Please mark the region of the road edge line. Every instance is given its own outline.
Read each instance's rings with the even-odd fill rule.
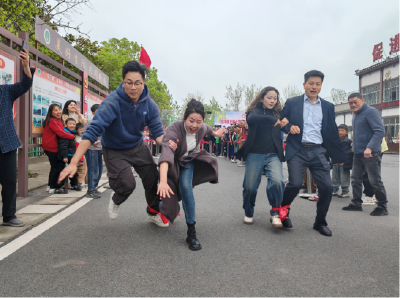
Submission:
[[[84,197],[74,204],[68,207],[64,210],[45,221],[28,231],[24,234],[8,243],[0,248],[0,262],[6,258],[10,255],[15,252],[46,231],[85,205],[94,198],[90,198]]]

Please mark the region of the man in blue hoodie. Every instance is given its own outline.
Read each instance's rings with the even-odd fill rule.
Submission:
[[[353,114],[352,124],[353,126],[353,151],[354,153],[352,179],[351,183],[353,191],[353,198],[350,204],[342,209],[348,211],[362,211],[362,191],[363,175],[367,172],[371,184],[374,190],[378,205],[370,215],[377,216],[388,215],[387,206],[387,198],[385,188],[381,179],[381,143],[385,133],[384,126],[379,111],[365,103],[364,99],[360,93],[353,93],[348,96],[348,101]]]
[[[131,168],[134,167],[141,179],[144,187],[147,204],[148,217],[149,221],[154,223],[161,227],[168,227],[169,223],[159,211],[159,197],[156,193],[159,176],[158,170],[148,147],[144,144],[142,132],[145,126],[149,127],[156,142],[160,145],[164,134],[159,112],[158,106],[149,95],[149,90],[144,81],[147,70],[145,66],[136,61],[129,61],[124,65],[122,70],[123,80],[116,91],[107,96],[98,109],[91,123],[88,127],[77,150],[68,167],[66,167],[60,175],[60,182],[67,176],[72,177],[77,170],[77,165],[80,159],[93,143],[101,136],[101,142],[110,186],[114,192],[111,195],[108,209],[109,217],[113,219],[117,218],[119,207],[134,191],[136,184]],[[175,144],[170,144],[173,149]]]

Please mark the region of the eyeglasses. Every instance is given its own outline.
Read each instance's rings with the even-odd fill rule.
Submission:
[[[124,83],[130,88],[132,88],[133,85],[137,88],[141,86],[142,84],[143,86],[143,82],[137,81],[135,82],[129,81]]]

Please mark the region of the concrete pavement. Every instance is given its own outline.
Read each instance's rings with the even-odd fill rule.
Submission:
[[[107,218],[107,206],[111,190],[104,191],[102,199],[93,200],[0,262],[0,269],[8,274],[0,274],[0,296],[395,296],[399,297],[399,185],[398,156],[384,155],[382,175],[389,198],[389,217],[371,217],[372,206],[364,207],[364,212],[345,212],[340,209],[349,203],[349,199],[333,198],[327,220],[333,232],[333,237],[324,237],[312,229],[315,212],[315,202],[297,198],[292,205],[291,216],[294,228],[290,230],[272,228],[269,222],[269,206],[265,192],[267,178],[262,179],[257,200],[254,225],[243,225],[242,184],[245,168],[238,168],[235,164],[219,159],[220,183],[216,185],[204,184],[195,188],[198,237],[203,247],[201,251],[195,252],[188,250],[185,240],[186,228],[183,209],[181,218],[168,228],[160,228],[146,221],[144,191],[140,182],[134,193],[122,206],[119,217],[113,221]]]

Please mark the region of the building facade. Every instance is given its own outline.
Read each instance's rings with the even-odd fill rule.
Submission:
[[[367,104],[379,110],[382,116],[382,120],[384,124],[386,133],[386,139],[389,148],[389,152],[399,152],[399,56],[389,57],[382,61],[362,70],[357,70],[356,74],[359,78],[359,91],[363,96]],[[352,115],[348,103],[335,105],[336,119],[337,125],[346,124],[352,132]]]

